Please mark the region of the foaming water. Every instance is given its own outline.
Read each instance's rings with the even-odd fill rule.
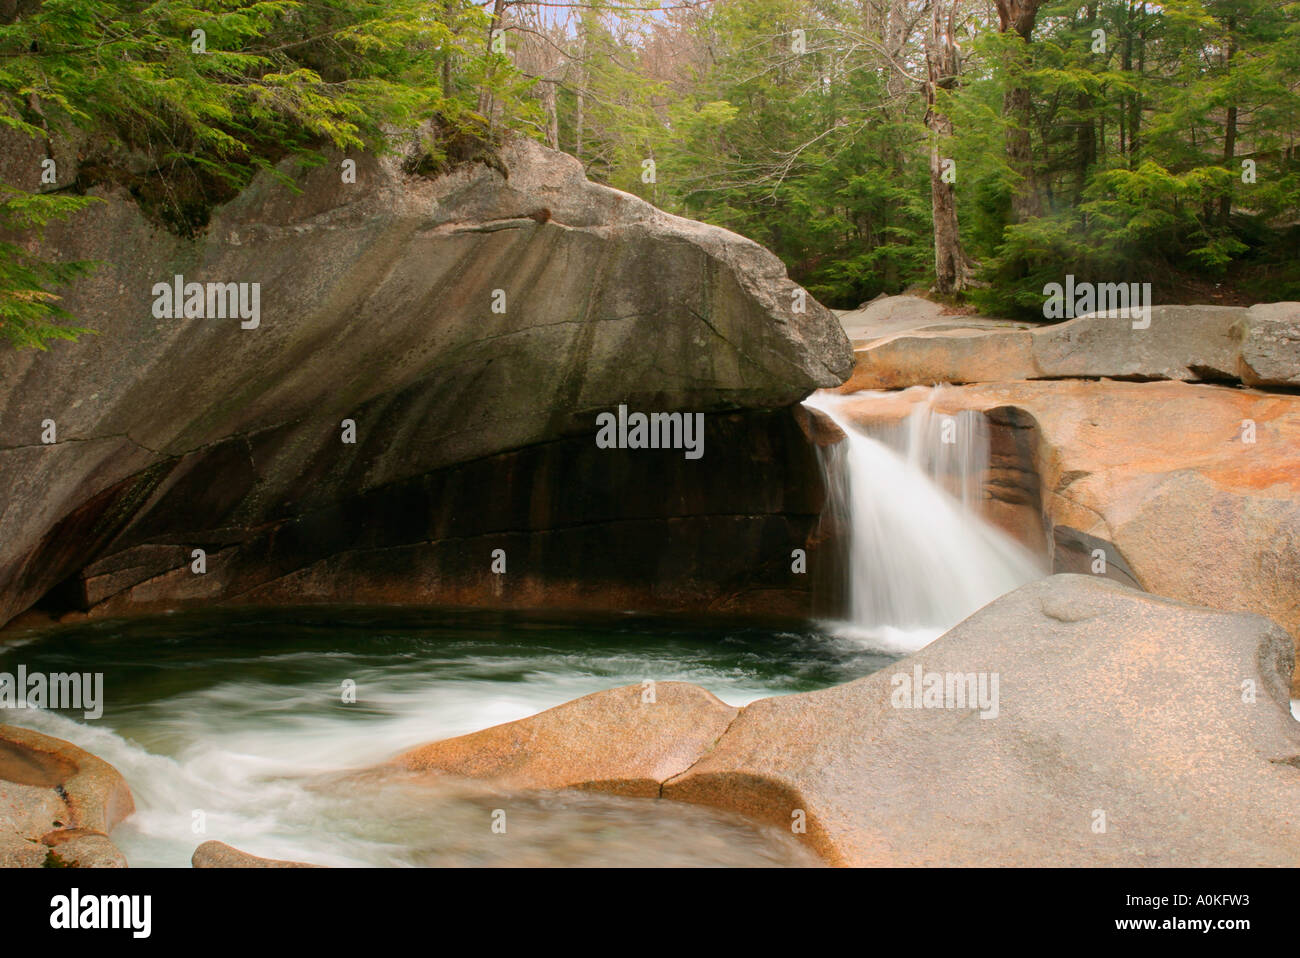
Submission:
[[[502,865],[805,865],[817,863],[786,831],[756,825],[725,812],[692,805],[573,792],[502,795],[477,785],[374,767],[415,745],[518,719],[585,694],[649,679],[693,681],[735,706],[769,695],[820,688],[876,671],[891,660],[832,637],[806,631],[711,627],[627,618],[577,624],[505,616],[389,610],[229,610],[80,625],[51,631],[25,646],[0,649],[0,670],[104,672],[105,710],[101,721],[84,721],[80,714],[12,709],[0,719],[67,739],[116,765],[133,790],[138,811],[112,833],[132,866],[187,866],[194,848],[206,839],[218,839],[255,854],[335,866]],[[506,835],[491,832],[492,811],[507,809]],[[356,704],[343,702],[343,681],[356,682]]]
[[[819,391],[804,402],[828,415],[847,434],[847,441],[821,450],[832,511],[849,534],[847,579],[848,619],[831,625],[838,632],[871,647],[898,653],[916,651],[992,600],[1046,573],[1030,551],[980,517],[989,444],[985,417],[969,410],[953,417],[935,414],[932,400],[917,404],[901,425],[865,431],[850,418],[845,407],[894,398],[889,394],[860,392],[848,397]]]

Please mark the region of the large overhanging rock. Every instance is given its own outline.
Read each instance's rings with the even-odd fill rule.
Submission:
[[[1300,727],[1290,716],[1287,686],[1292,666],[1292,645],[1282,629],[1258,616],[1211,611],[1141,593],[1097,577],[1067,575],[1034,582],[984,608],[920,652],[866,678],[821,691],[762,699],[745,707],[731,721],[704,691],[680,687],[654,705],[640,701],[635,687],[590,696],[511,725],[417,749],[399,760],[408,766],[482,777],[502,787],[618,787],[674,799],[724,807],[785,827],[806,824],[806,838],[829,862],[846,865],[1200,866],[1293,865],[1300,850]],[[985,699],[963,704],[947,697],[947,676],[971,680]],[[922,693],[937,674],[942,692],[937,700]],[[675,731],[678,748],[668,763],[660,761]],[[591,734],[600,736],[593,755],[584,753]],[[685,770],[664,779],[664,771],[685,764]]]
[[[577,161],[528,141],[515,141],[500,156],[509,175],[475,162],[435,178],[404,175],[398,160],[358,158],[356,183],[345,183],[335,163],[302,176],[298,195],[265,176],[216,214],[203,239],[184,241],[150,226],[127,196],[115,192],[74,223],[50,230],[46,245],[66,258],[104,260],[101,270],[69,292],[63,304],[99,335],[40,352],[0,353],[0,623],[91,562],[138,545],[171,551],[122,561],[145,579],[182,567],[197,530],[215,548],[297,515],[320,515],[348,500],[456,464],[595,430],[597,413],[624,405],[642,411],[768,409],[790,405],[816,388],[838,385],[851,371],[852,353],[835,317],[795,287],[774,255],[736,234],[662,213],[635,197],[585,181]],[[236,283],[260,285],[256,318],[159,318],[177,276],[185,283]],[[219,598],[225,587],[210,579],[187,590]],[[340,442],[344,419],[355,421],[356,445]]]
[[[1157,306],[1151,309],[1148,327],[1134,328],[1143,319],[1093,314],[1034,330],[1013,323],[989,328],[990,320],[934,319],[924,327],[893,332],[888,323],[877,323],[878,337],[858,342],[854,375],[841,391],[896,388],[937,383],[975,383],[1034,379],[1095,378],[1229,382],[1272,387],[1300,387],[1300,303],[1271,303],[1248,308],[1212,306]],[[852,313],[841,317],[849,329],[861,332]]]

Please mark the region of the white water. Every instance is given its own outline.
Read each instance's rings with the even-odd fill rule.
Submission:
[[[388,770],[362,771],[409,747],[527,716],[594,691],[654,679],[700,681],[738,705],[781,691],[739,670],[732,672],[650,651],[643,655],[563,654],[544,648],[535,655],[395,655],[392,664],[380,666],[346,652],[300,653],[230,659],[230,677],[212,685],[127,709],[113,708],[111,683],[105,721],[85,723],[51,711],[21,710],[3,719],[68,740],[113,764],[130,783],[137,809],[111,836],[133,866],[187,867],[195,846],[213,838],[258,855],[338,866],[502,865],[509,866],[598,865],[677,866],[814,865],[817,860],[780,830],[754,826],[728,813],[693,805],[569,792],[503,795],[477,785]],[[359,705],[339,705],[336,673],[357,680]],[[491,832],[492,811],[508,809],[507,835]],[[278,674],[250,679],[242,666],[254,662]]]
[[[776,671],[748,670],[746,661],[762,662],[762,649],[737,649],[720,660],[649,640],[628,652],[547,647],[544,632],[529,638],[524,649],[398,644],[361,648],[346,634],[309,651],[269,652],[252,633],[247,644],[187,655],[183,641],[166,644],[171,627],[130,641],[129,648],[152,648],[146,682],[159,684],[156,699],[115,707],[111,682],[104,721],[83,723],[52,712],[20,711],[3,718],[73,742],[117,766],[132,787],[138,811],[112,833],[132,866],[186,866],[196,845],[212,837],[258,855],[334,865],[699,865],[812,864],[808,854],[785,833],[755,828],[713,809],[670,803],[570,793],[500,796],[469,785],[386,771],[360,772],[409,747],[514,720],[594,691],[653,679],[694,681],[735,705],[791,690],[785,680],[818,653],[795,652]],[[953,443],[942,443],[943,418],[921,405],[900,428],[870,437],[847,421],[842,398],[820,393],[807,401],[842,425],[850,440],[831,449],[826,465],[834,508],[851,531],[848,622],[835,623],[839,647],[852,647],[850,674],[825,677],[828,683],[868,673],[881,664],[861,659],[864,647],[895,653],[916,650],[986,603],[1043,573],[1028,552],[978,517],[988,451],[982,416],[958,417]],[[356,680],[360,705],[345,708],[337,697],[340,678]],[[504,804],[510,812],[507,837],[490,832],[491,813]],[[168,677],[207,669],[214,680],[187,686]],[[935,476],[956,477],[954,496],[939,486]],[[204,831],[195,833],[196,812],[202,812]]]
[[[980,413],[966,412],[950,417],[934,413],[933,399],[917,404],[900,428],[880,429],[873,436],[852,422],[845,407],[889,399],[891,394],[860,392],[847,397],[819,391],[803,403],[826,414],[846,432],[848,442],[822,449],[831,505],[843,528],[851,529],[848,553],[848,619],[831,627],[872,647],[894,652],[916,651],[997,597],[1047,573],[1037,558],[1026,548],[980,517],[983,478],[988,462],[987,423]],[[957,489],[951,492],[940,485],[941,476],[955,479]]]

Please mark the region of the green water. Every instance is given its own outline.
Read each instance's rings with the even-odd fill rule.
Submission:
[[[31,634],[0,648],[0,671],[104,673],[103,717],[92,722],[73,712],[10,710],[0,718],[72,740],[116,765],[133,789],[138,811],[112,835],[133,865],[186,865],[194,848],[205,839],[222,840],[253,853],[337,865],[742,865],[813,864],[807,852],[782,830],[760,827],[719,811],[667,802],[566,792],[503,796],[478,786],[386,771],[357,774],[412,746],[514,720],[595,691],[651,680],[694,682],[735,706],[763,697],[821,688],[874,672],[893,659],[802,624],[778,627],[631,616],[567,618],[487,612],[317,607],[301,609],[230,609],[81,624]],[[506,805],[507,833],[491,831],[492,812]],[[344,702],[344,682],[355,683],[356,703]]]

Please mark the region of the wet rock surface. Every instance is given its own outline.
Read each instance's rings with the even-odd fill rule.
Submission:
[[[127,783],[112,765],[61,739],[14,726],[0,724],[0,867],[126,867],[126,860],[107,834],[135,809]]]
[[[399,757],[395,762],[408,770],[438,772],[487,780],[504,788],[575,788],[657,798],[664,781],[686,770],[722,736],[738,712],[706,691],[688,683],[662,682],[598,692],[519,721],[420,747]]]

